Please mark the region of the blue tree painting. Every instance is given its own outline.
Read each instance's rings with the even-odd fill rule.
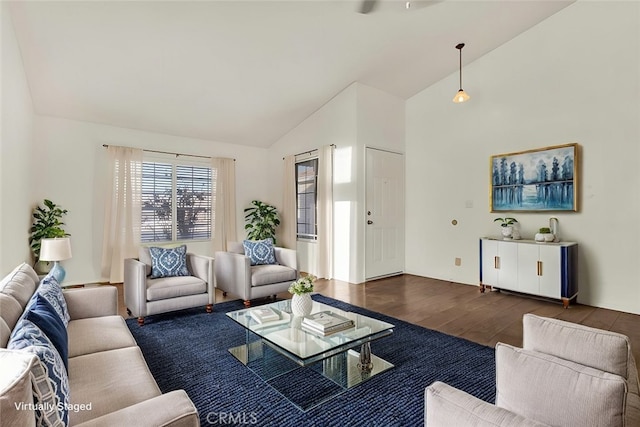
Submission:
[[[576,184],[575,180],[576,170],[577,144],[557,146],[517,153],[512,153],[492,156],[491,163],[491,211],[549,211],[576,210]]]

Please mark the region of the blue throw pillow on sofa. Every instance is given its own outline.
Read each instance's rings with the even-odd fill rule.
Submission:
[[[263,240],[256,241],[244,240],[243,244],[245,255],[249,257],[251,261],[251,265],[255,265],[276,264],[275,252],[272,239],[268,238]]]
[[[41,329],[30,320],[22,318],[15,327],[10,338],[7,348],[29,352],[36,355],[40,361],[31,368],[32,380],[32,390],[34,399],[36,419],[36,425],[69,425],[69,381],[67,371],[60,355],[49,339]]]
[[[151,273],[151,278],[156,278],[180,276],[189,276],[190,274],[187,267],[186,258],[187,249],[186,245],[181,245],[181,246],[174,248],[149,247],[152,262]]]
[[[66,328],[62,320],[54,308],[43,295],[36,293],[28,307],[24,318],[35,324],[49,339],[62,359],[65,368],[68,368],[68,336]]]
[[[37,290],[37,292],[45,298],[53,307],[62,320],[66,328],[70,319],[66,302],[61,287],[56,278],[51,275],[48,275],[42,279]]]

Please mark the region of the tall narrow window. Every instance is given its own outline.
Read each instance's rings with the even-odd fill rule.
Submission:
[[[301,239],[317,239],[317,185],[318,159],[316,158],[296,163],[295,172],[296,170],[296,182],[297,232],[297,237]]]
[[[211,238],[212,222],[212,171],[210,167],[154,162],[143,162],[142,175],[142,207],[141,242],[148,242],[196,240],[206,240]]]

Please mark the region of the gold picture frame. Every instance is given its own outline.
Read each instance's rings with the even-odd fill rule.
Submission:
[[[491,212],[520,211],[524,212],[557,211],[578,211],[578,187],[579,145],[575,143],[565,144],[518,152],[494,155],[490,157],[490,171],[489,178],[490,186],[489,195]]]

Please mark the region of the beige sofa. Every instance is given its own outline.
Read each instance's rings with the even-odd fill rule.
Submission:
[[[496,346],[496,401],[494,406],[441,382],[430,385],[425,392],[425,425],[429,427],[464,426],[489,427],[510,426],[619,427],[640,426],[640,402],[638,373],[628,337],[617,333],[592,328],[569,322],[527,314],[523,317],[523,349],[500,343]]]
[[[67,328],[68,340],[69,425],[96,426],[199,426],[198,412],[183,389],[162,394],[148,368],[141,352],[122,317],[117,315],[117,288],[110,286],[97,286],[63,291],[70,318]],[[37,356],[25,350],[8,350],[7,345],[11,333],[39,284],[39,277],[28,264],[22,264],[0,282],[0,412],[3,425],[36,426],[33,395],[36,385],[34,371],[43,366]]]

